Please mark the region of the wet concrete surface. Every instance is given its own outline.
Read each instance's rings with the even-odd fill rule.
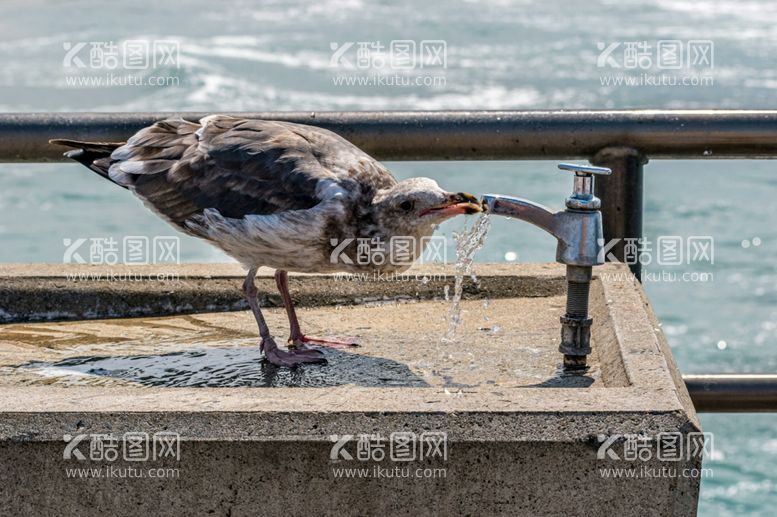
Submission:
[[[361,346],[345,349],[325,349],[327,365],[303,365],[293,369],[274,367],[260,357],[258,334],[252,315],[246,311],[162,317],[3,325],[0,329],[0,386],[41,385],[66,386],[238,387],[324,387],[350,385],[368,387],[442,387],[453,395],[461,390],[478,386],[532,387],[600,387],[596,353],[591,358],[589,372],[567,375],[561,371],[558,350],[559,319],[564,307],[564,296],[463,301],[462,321],[454,342],[442,341],[448,326],[449,303],[441,300],[298,309],[304,331],[311,335],[357,337]],[[287,323],[284,310],[271,308],[263,310],[279,344],[285,343]]]

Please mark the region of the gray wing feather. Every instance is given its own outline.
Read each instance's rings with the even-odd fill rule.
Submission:
[[[199,124],[179,119],[161,121],[140,131],[112,153],[109,175],[113,181],[130,188],[152,208],[173,223],[185,228],[185,221],[210,209],[218,210],[225,218],[242,218],[248,215],[266,215],[312,208],[333,192],[332,185],[337,187],[336,191],[370,194],[364,191],[389,187],[397,182],[382,165],[336,134],[316,127],[273,121],[241,119],[213,114]]]

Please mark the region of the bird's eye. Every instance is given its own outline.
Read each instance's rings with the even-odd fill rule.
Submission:
[[[409,211],[413,209],[413,202],[411,201],[403,201],[399,206],[402,210],[407,211]]]

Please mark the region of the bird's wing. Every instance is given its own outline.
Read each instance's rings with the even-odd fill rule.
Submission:
[[[200,215],[206,210],[215,208],[223,217],[240,219],[248,215],[268,215],[291,211],[308,209],[331,197],[360,191],[390,187],[397,181],[383,166],[346,140],[331,132],[317,127],[273,121],[243,119],[214,115],[195,123],[179,119],[161,121],[137,133],[125,145],[112,152],[109,176],[114,182],[129,187],[161,216],[184,228],[187,220]]]

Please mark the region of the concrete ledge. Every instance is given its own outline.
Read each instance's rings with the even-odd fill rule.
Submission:
[[[88,514],[257,513],[269,515],[461,514],[602,515],[694,515],[698,496],[698,479],[679,476],[618,479],[602,476],[601,468],[628,467],[659,469],[667,465],[654,457],[638,463],[597,457],[602,437],[643,435],[654,451],[659,433],[678,433],[684,439],[701,427],[648,301],[625,267],[609,265],[597,269],[590,304],[594,319],[591,370],[575,375],[560,372],[558,316],[564,311],[563,268],[557,265],[479,266],[480,289],[470,286],[456,343],[441,343],[448,306],[426,282],[341,282],[314,276],[295,277],[294,292],[310,302],[300,316],[312,328],[342,331],[362,337],[362,348],[327,352],[329,364],[282,371],[253,360],[257,334],[249,313],[241,312],[110,320],[7,324],[0,327],[0,463],[11,466],[0,471],[0,503],[12,513],[55,514],[73,510]],[[153,467],[179,469],[177,479],[72,479],[66,470],[83,466],[105,468],[105,461],[64,459],[64,436],[145,433],[152,434],[168,430],[181,435],[180,460],[158,460]],[[444,432],[447,440],[447,460],[424,458],[399,466],[415,469],[444,469],[444,478],[389,478],[373,475],[344,479],[335,472],[342,467],[390,468],[398,464],[386,460],[361,462],[333,456],[333,437],[409,432]],[[184,373],[182,387],[158,387],[154,371],[132,372],[132,365],[195,368],[166,362],[189,350],[197,350],[199,362],[225,351],[249,358],[247,367],[226,378],[232,385],[257,387],[193,387]],[[267,320],[278,336],[285,332],[283,309],[268,309]],[[326,290],[337,287],[348,302],[339,307],[322,305]],[[701,467],[701,458],[691,456],[670,464],[677,469]],[[364,292],[384,293],[378,303],[364,303]],[[9,282],[46,277],[15,272]],[[385,293],[409,293],[410,297],[396,300]],[[135,466],[119,459],[111,466]]]
[[[163,266],[97,266],[73,264],[0,264],[0,323],[73,320],[150,316],[243,310],[249,309],[240,291],[246,272],[237,264],[190,264]],[[448,266],[414,266],[395,282],[391,277],[372,280],[321,275],[290,275],[290,286],[296,303],[305,306],[351,305],[382,301],[441,298],[445,285],[452,286],[452,269]],[[464,299],[510,297],[518,289],[523,296],[546,296],[563,294],[565,287],[557,268],[541,265],[529,267],[519,275],[507,265],[490,265],[486,274],[480,275],[478,285],[467,278],[464,284]],[[257,275],[256,281],[264,306],[281,307],[282,303],[275,286],[273,270],[262,268]],[[299,289],[301,278],[305,278],[304,289]]]

